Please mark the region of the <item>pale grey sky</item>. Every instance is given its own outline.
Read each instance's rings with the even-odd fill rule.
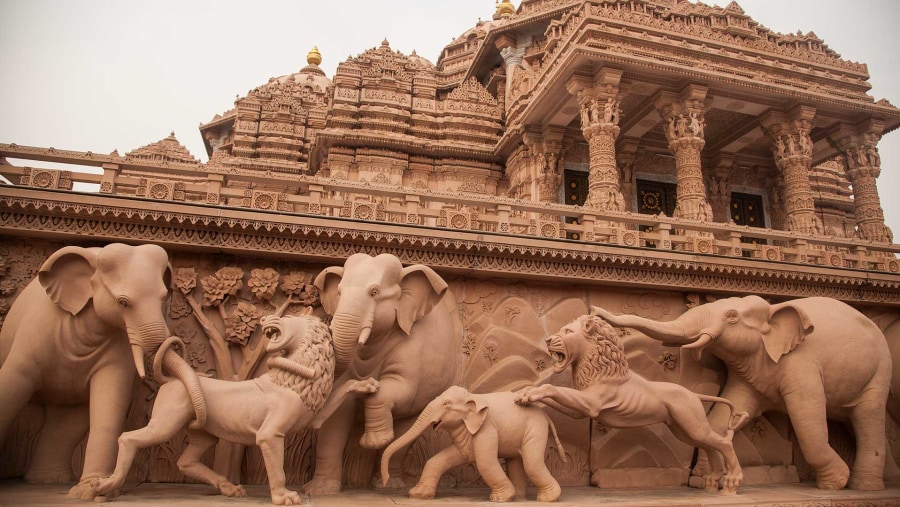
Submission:
[[[179,140],[201,161],[207,158],[197,126],[232,107],[234,98],[276,76],[292,73],[306,65],[306,53],[316,44],[324,57],[321,67],[331,78],[338,63],[388,39],[392,48],[408,54],[413,50],[434,63],[446,43],[494,12],[494,0],[374,0],[308,1],[158,0],[150,2],[131,0],[0,0],[0,142],[107,153],[117,148],[121,154],[163,138],[174,130]],[[875,99],[886,98],[900,107],[900,3],[896,0],[738,0],[739,5],[758,22],[777,32],[813,31],[844,58],[868,64]],[[882,175],[878,182],[887,222],[900,237],[900,132],[893,132],[881,140]]]

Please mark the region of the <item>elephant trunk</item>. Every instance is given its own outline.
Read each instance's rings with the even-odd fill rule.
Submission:
[[[199,378],[191,366],[176,352],[171,348],[173,345],[183,352],[187,350],[181,339],[173,335],[162,344],[154,357],[153,368],[154,375],[160,384],[176,379],[182,383],[187,390],[195,415],[195,420],[189,425],[193,429],[200,429],[205,425],[207,417],[207,409],[204,396],[200,386]],[[173,377],[166,376],[164,371],[169,372]]]
[[[403,448],[410,444],[417,438],[431,425],[438,422],[438,411],[434,405],[436,400],[428,404],[418,417],[410,429],[387,446],[383,452],[381,460],[381,475],[382,485],[386,486],[389,479],[389,463],[390,459],[398,450]]]
[[[362,331],[359,319],[353,315],[339,312],[334,315],[331,325],[335,353],[336,369],[336,375],[340,375],[346,368],[355,355],[357,344],[360,340]]]
[[[710,330],[693,331],[697,326],[692,323],[704,321],[703,317],[707,312],[700,308],[693,309],[683,314],[673,321],[661,322],[634,315],[614,315],[602,309],[594,308],[594,313],[615,326],[632,328],[645,334],[649,337],[663,342],[667,345],[688,345],[704,334],[713,335]]]
[[[144,357],[153,355],[160,347],[169,335],[169,330],[164,322],[160,321],[141,325],[137,327],[126,326],[126,330],[129,342],[131,346],[136,369],[140,377],[144,378],[146,374],[144,362]]]

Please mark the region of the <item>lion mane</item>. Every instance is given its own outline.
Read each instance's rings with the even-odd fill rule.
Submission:
[[[573,358],[573,378],[577,389],[582,390],[594,384],[600,380],[609,378],[627,380],[632,376],[626,358],[624,349],[620,342],[617,331],[609,323],[598,317],[584,316],[581,321],[582,336],[590,345],[586,353],[579,357]]]
[[[298,342],[290,355],[284,358],[270,358],[268,362],[269,370],[267,374],[275,384],[291,390],[299,395],[306,408],[315,413],[321,409],[332,389],[335,364],[331,334],[328,327],[318,318],[307,315],[304,337],[295,337]],[[297,373],[297,369],[312,368],[314,373],[311,379]]]

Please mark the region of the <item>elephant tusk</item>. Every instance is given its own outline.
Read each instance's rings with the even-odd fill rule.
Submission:
[[[361,331],[358,342],[359,345],[365,345],[368,339],[371,332],[371,328],[363,328]]]
[[[693,350],[693,356],[696,361],[700,361],[700,356],[702,352],[702,349],[712,341],[712,336],[708,333],[702,333],[697,340],[691,343],[682,346],[681,348],[684,349]]]
[[[144,363],[144,355],[143,350],[141,346],[137,344],[132,344],[132,349],[134,361],[138,375],[143,379],[146,375]]]

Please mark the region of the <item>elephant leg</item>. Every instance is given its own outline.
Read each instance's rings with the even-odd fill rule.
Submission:
[[[112,472],[117,461],[117,439],[122,432],[133,390],[133,383],[135,376],[133,368],[108,368],[99,371],[91,378],[89,403],[90,407],[90,426],[86,447],[83,472],[79,483],[72,487],[68,493],[69,497],[88,500],[94,498],[96,492],[90,485],[97,478],[108,476]]]
[[[849,477],[849,468],[829,444],[826,418],[824,386],[818,381],[803,383],[783,393],[784,402],[800,448],[805,459],[816,472],[817,486],[821,489],[844,489]]]
[[[428,500],[434,498],[436,489],[442,476],[453,467],[466,463],[466,459],[454,444],[446,447],[427,460],[424,466],[419,480],[416,485],[409,490],[408,495],[411,498]]]
[[[506,458],[507,473],[514,487],[515,491],[514,499],[527,499],[527,478],[525,468],[521,457]]]
[[[561,488],[558,482],[552,475],[546,465],[545,459],[546,441],[547,436],[545,433],[542,437],[531,439],[523,445],[522,454],[522,462],[524,466],[524,471],[538,489],[537,501],[542,502],[555,502],[561,494]],[[542,416],[536,424],[547,425],[546,421]],[[511,470],[510,474],[512,478]]]
[[[89,407],[87,403],[79,405],[67,406],[49,405],[45,407],[45,421],[39,434],[25,478],[27,482],[46,483],[73,482],[74,478],[71,464],[75,450],[87,434],[89,426]]]
[[[380,386],[378,391],[364,398],[365,420],[365,431],[360,440],[360,445],[367,449],[379,449],[384,447],[394,439],[393,412],[395,406],[404,406],[411,402],[415,394],[416,384],[415,380],[386,377],[379,379]]]
[[[856,438],[856,451],[855,458],[848,483],[848,488],[864,490],[884,490],[884,468],[886,451],[885,426],[885,414],[883,396],[875,400],[865,400],[856,405],[851,412],[851,421]]]
[[[0,446],[2,446],[15,419],[24,408],[33,395],[37,381],[34,374],[40,370],[34,365],[20,365],[16,362],[7,359],[7,362],[0,367],[0,390],[3,394],[0,398]]]
[[[490,501],[495,502],[508,502],[516,495],[515,487],[505,473],[498,459],[499,444],[496,431],[487,430],[483,427],[473,439],[476,466],[481,476],[491,489]]]
[[[188,429],[188,443],[177,461],[178,470],[185,475],[209,484],[216,488],[223,496],[244,498],[248,495],[242,486],[233,484],[224,476],[214,471],[201,461],[202,456],[215,446],[219,440],[214,436],[202,430]]]
[[[304,493],[318,495],[339,493],[341,489],[343,458],[344,451],[352,426],[357,404],[355,398],[348,398],[323,425],[317,435],[316,458],[316,464],[313,478],[305,484],[302,489]]]

